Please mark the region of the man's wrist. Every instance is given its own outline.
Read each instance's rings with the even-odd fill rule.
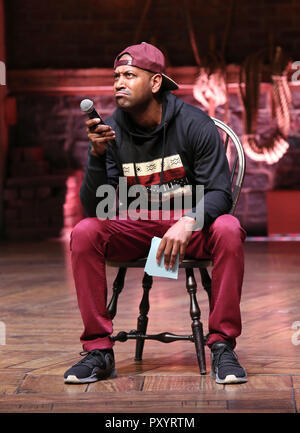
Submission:
[[[181,221],[182,221],[193,224],[195,223],[195,219],[194,218],[189,216],[184,215],[178,220]]]
[[[90,151],[90,154],[96,157],[99,157],[99,154],[95,152],[94,148],[92,147]]]
[[[192,217],[184,215],[177,221],[181,221],[184,226],[186,231],[197,231],[200,230],[196,228],[197,226],[197,221]]]

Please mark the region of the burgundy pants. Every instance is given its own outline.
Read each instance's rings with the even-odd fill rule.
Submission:
[[[111,348],[113,344],[109,337],[112,333],[112,323],[107,310],[107,289],[105,260],[133,260],[147,256],[153,236],[162,237],[175,220],[164,221],[144,220],[133,221],[129,220],[100,220],[96,218],[86,218],[79,222],[74,228],[71,235],[71,255],[73,272],[79,307],[84,325],[84,330],[80,339],[84,350],[102,349]],[[222,215],[216,219],[208,229],[194,232],[186,251],[186,256],[194,258],[202,258],[211,257],[213,262],[212,277],[212,293],[209,317],[209,338],[206,345],[210,346],[216,341],[227,340],[235,346],[237,337],[241,332],[240,300],[244,269],[244,262],[243,243],[246,234],[236,218],[230,215]]]

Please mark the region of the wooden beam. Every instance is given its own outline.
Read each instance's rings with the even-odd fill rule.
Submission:
[[[63,70],[49,69],[37,70],[39,69],[25,70],[8,70],[8,87],[11,93],[15,95],[27,93],[55,94],[59,95],[64,94],[94,94],[112,94],[113,84],[113,73],[112,69],[90,68],[92,69],[69,69]],[[190,85],[196,79],[197,73],[197,68],[193,67],[186,67],[182,68],[173,68],[168,70],[167,74],[183,85]]]
[[[74,69],[58,70],[54,69],[8,70],[8,87],[11,94],[15,96],[22,94],[64,95],[111,95],[113,79],[112,69],[90,68],[92,69]],[[198,67],[176,67],[167,69],[166,73],[178,83],[181,87],[175,93],[180,96],[182,94],[192,93],[194,84],[197,77],[198,71]],[[229,93],[239,93],[239,65],[228,65],[226,68],[226,74]],[[271,88],[271,84],[264,80],[261,84],[261,91],[267,91]],[[299,86],[299,82],[295,83],[289,82],[291,87]],[[266,79],[268,74],[266,73]]]

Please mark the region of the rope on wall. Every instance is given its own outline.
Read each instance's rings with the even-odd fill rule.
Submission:
[[[133,41],[133,45],[140,43],[140,39],[141,35],[147,15],[149,12],[152,1],[153,0],[147,0],[144,5],[140,20],[138,25],[136,31]]]
[[[191,47],[194,55],[195,61],[199,69],[199,72],[193,88],[193,96],[207,111],[210,116],[214,117],[215,113],[216,107],[225,104],[225,117],[224,122],[228,121],[227,117],[228,109],[227,105],[228,99],[225,61],[224,60],[224,53],[228,37],[229,30],[232,17],[232,9],[234,0],[231,1],[224,36],[222,42],[222,51],[218,52],[216,48],[215,37],[214,35],[210,35],[209,42],[209,49],[207,58],[201,58],[199,54],[194,28],[191,17],[191,5],[190,0],[185,0],[184,4],[184,8]]]
[[[286,140],[289,132],[290,124],[290,116],[291,92],[288,84],[287,71],[283,61],[282,49],[277,47],[272,66],[271,81],[272,79],[272,90],[271,94],[274,111],[276,127],[274,132],[263,142],[259,142],[259,138],[257,134],[257,121],[262,62],[262,52],[257,53],[248,57],[241,69],[240,80],[240,92],[244,106],[245,112],[244,125],[245,123],[245,133],[242,138],[245,153],[253,160],[266,162],[268,164],[273,164],[279,161],[289,148],[289,144]],[[245,82],[244,88],[242,82]]]
[[[201,61],[197,44],[193,25],[190,13],[190,4],[189,0],[185,0],[184,3],[184,10],[188,28],[189,37],[191,46],[197,66],[200,68],[201,66]]]

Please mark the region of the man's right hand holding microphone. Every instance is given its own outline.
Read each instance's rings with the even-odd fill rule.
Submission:
[[[90,119],[86,121],[87,130],[87,135],[89,139],[92,144],[91,154],[95,156],[99,156],[104,154],[106,147],[108,142],[115,139],[115,133],[109,125],[105,125],[100,123],[102,121],[98,118],[93,118],[95,119]]]

